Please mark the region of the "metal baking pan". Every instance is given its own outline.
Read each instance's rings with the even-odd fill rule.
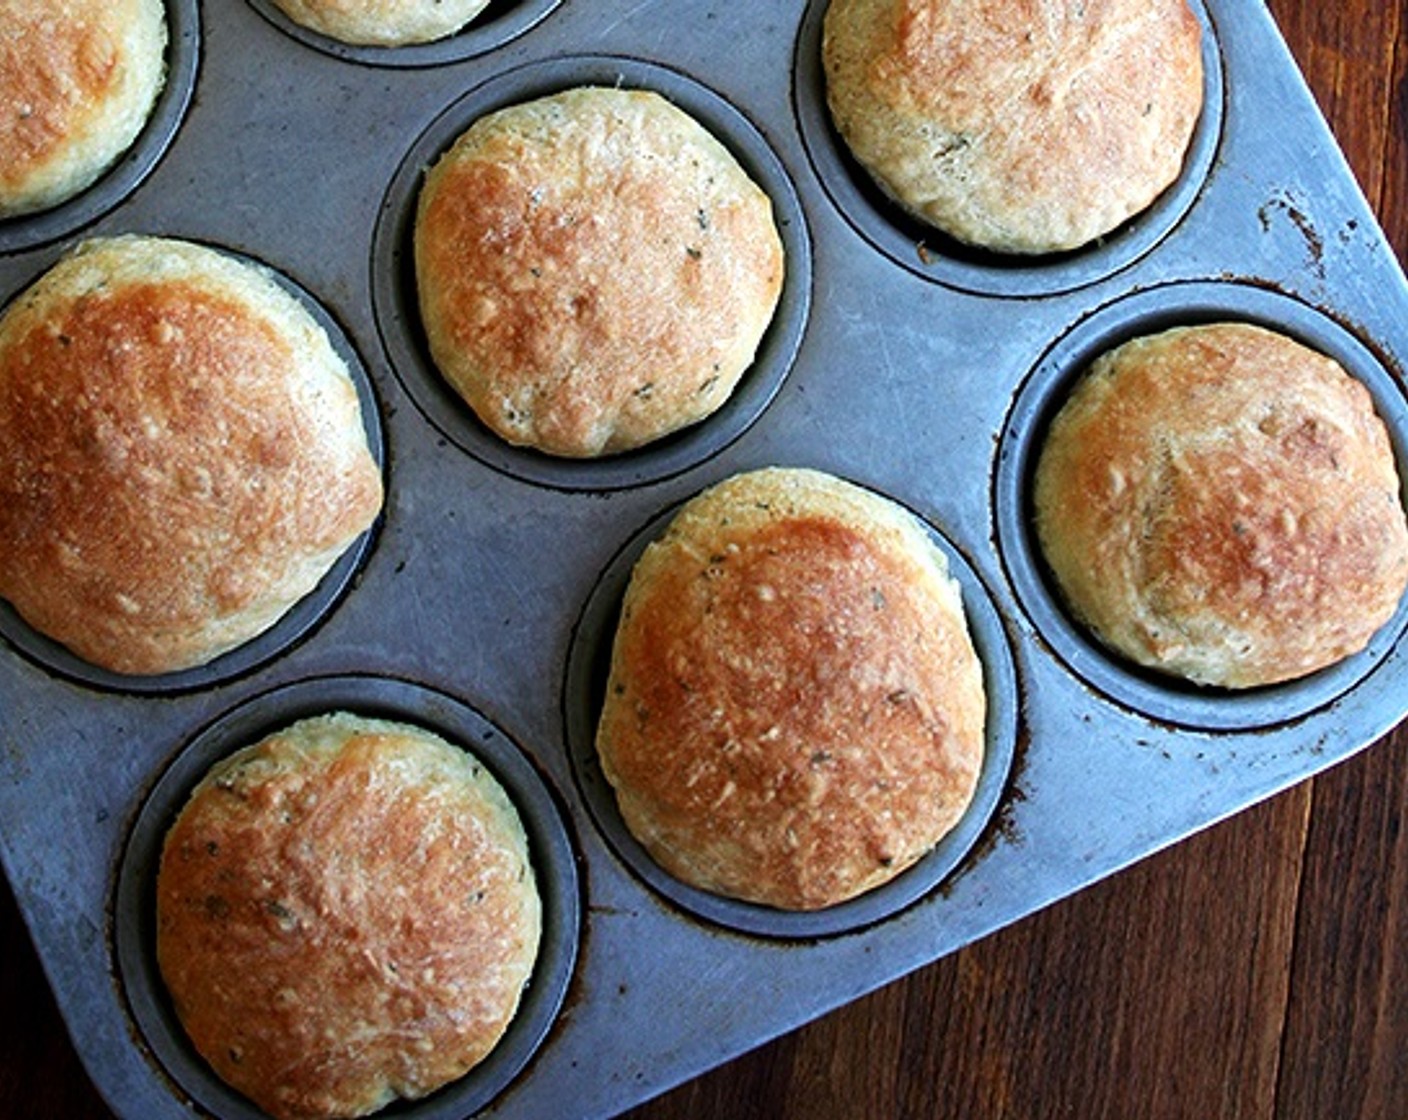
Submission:
[[[897,216],[848,160],[826,121],[817,53],[823,3],[736,5],[628,0],[495,2],[466,33],[430,47],[387,50],[344,48],[295,29],[264,2],[172,0],[168,91],[134,152],[82,198],[43,215],[0,223],[0,302],[10,300],[80,237],[133,231],[193,238],[264,262],[316,309],[355,368],[389,489],[385,517],[300,611],[260,641],[192,674],[129,680],[92,671],[0,611],[0,855],[82,1059],[114,1111],[131,1118],[251,1115],[187,1048],[152,969],[150,896],[157,844],[175,806],[207,762],[285,719],[334,705],[418,720],[477,751],[523,806],[547,900],[547,941],[522,1017],[496,1056],[463,1082],[390,1112],[402,1116],[606,1117],[1019,918],[1324,768],[1375,740],[1408,713],[1407,605],[1362,654],[1305,681],[1237,696],[1177,687],[1113,661],[1066,619],[1033,554],[1026,500],[1033,446],[1063,389],[1096,351],[1146,329],[1231,316],[1275,326],[1339,358],[1367,384],[1408,467],[1408,286],[1263,6],[1234,0],[1205,0],[1208,105],[1183,176],[1152,209],[1089,250],[1024,262],[956,249]],[[614,818],[590,745],[612,623],[630,561],[680,502],[730,473],[770,464],[821,467],[889,495],[923,517],[962,581],[993,704],[980,800],[951,841],[885,892],[821,915],[784,916],[689,893],[654,869]],[[658,89],[706,122],[774,197],[790,265],[778,317],[736,399],[719,415],[652,448],[595,463],[564,463],[501,446],[439,384],[425,354],[408,275],[407,226],[423,166],[481,111],[581,81]]]

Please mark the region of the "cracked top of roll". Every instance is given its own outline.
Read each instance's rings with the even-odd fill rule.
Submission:
[[[1408,580],[1408,527],[1392,445],[1366,388],[1333,360],[1280,333],[1249,324],[1230,322],[1178,328],[1132,340],[1097,359],[1057,414],[1043,443],[1033,482],[1036,529],[1043,555],[1072,613],[1109,646],[1139,664],[1202,684],[1240,689],[1299,678],[1359,651],[1396,611]]]
[[[582,87],[500,110],[476,121],[430,171],[420,199],[415,234],[416,273],[422,317],[435,364],[484,424],[509,442],[563,457],[592,457],[638,447],[706,418],[723,404],[751,363],[779,299],[785,262],[769,199],[720,142],[692,117],[654,92]]]
[[[926,854],[961,819],[974,793],[984,754],[986,705],[982,669],[968,632],[960,594],[943,554],[914,516],[889,499],[824,473],[798,469],[770,469],[734,476],[690,501],[638,561],[625,596],[597,738],[598,753],[628,829],[664,869],[692,887],[785,910],[813,910],[838,903],[885,883]]]
[[[941,0],[832,0],[825,17],[823,55],[828,104],[838,130],[856,159],[903,209],[958,240],[1001,252],[1038,255],[1085,246],[1146,208],[1177,178],[1203,104],[1201,27],[1184,0],[983,0],[959,4]]]
[[[213,249],[167,238],[125,236],[86,242],[19,295],[0,318],[0,593],[30,625],[93,664],[124,674],[160,674],[200,665],[265,631],[309,591],[380,512],[381,473],[370,452],[355,385],[326,333],[300,301],[264,270]]]

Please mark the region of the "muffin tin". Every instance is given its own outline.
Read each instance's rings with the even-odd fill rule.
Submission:
[[[1134,670],[1097,648],[1064,614],[1032,549],[1027,489],[1035,445],[1062,392],[1094,352],[1150,329],[1229,316],[1269,324],[1337,357],[1369,386],[1405,470],[1408,448],[1402,357],[1408,354],[1408,285],[1262,6],[1219,0],[1194,5],[1205,24],[1208,104],[1183,176],[1153,208],[1087,251],[1023,261],[958,249],[899,217],[849,160],[826,121],[818,56],[822,3],[746,6],[628,0],[495,2],[464,34],[426,48],[348,49],[294,28],[265,0],[208,5],[172,0],[169,86],[135,150],[87,194],[47,214],[0,223],[0,302],[9,301],[79,237],[137,231],[199,240],[265,263],[320,314],[355,371],[389,492],[384,516],[294,616],[254,644],[190,674],[132,680],[95,671],[0,612],[0,854],[81,1057],[114,1111],[129,1117],[252,1116],[251,1107],[219,1084],[186,1045],[152,967],[151,888],[161,834],[206,764],[277,724],[334,706],[420,722],[477,753],[524,811],[547,901],[547,941],[521,1017],[499,1051],[464,1081],[390,1115],[605,1117],[1032,912],[1369,744],[1408,713],[1407,605],[1360,656],[1306,680],[1241,696],[1194,690]],[[590,746],[613,622],[630,563],[679,503],[730,473],[771,464],[820,467],[894,497],[928,523],[962,585],[990,696],[989,755],[977,802],[952,838],[892,887],[832,911],[792,916],[697,895],[654,869],[618,822]],[[784,298],[755,365],[724,412],[651,448],[590,464],[553,460],[500,445],[438,383],[417,325],[406,238],[422,168],[476,115],[500,104],[586,81],[658,90],[703,119],[773,197],[789,260]]]

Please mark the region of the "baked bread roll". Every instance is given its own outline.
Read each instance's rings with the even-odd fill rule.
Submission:
[[[194,791],[165,839],[156,889],[158,965],[181,1022],[198,1051],[222,1078],[275,1118],[350,1117],[371,1113],[398,1097],[418,1098],[462,1076],[490,1052],[508,1027],[532,970],[540,940],[541,908],[520,817],[501,787],[472,756],[419,728],[340,713],[303,720],[217,764]]]
[[[783,252],[769,199],[704,127],[656,93],[581,87],[496,112],[477,121],[430,170],[420,199],[415,234],[416,270],[422,316],[435,364],[485,424],[509,442],[566,457],[589,457],[634,448],[705,418],[724,403],[751,362],[777,304],[783,277]]]
[[[844,901],[891,879],[926,853],[956,824],[973,798],[985,750],[985,698],[981,667],[968,633],[959,591],[943,555],[915,519],[890,500],[810,469],[769,469],[732,477],[689,502],[638,561],[625,596],[597,738],[600,761],[630,831],[665,870],[692,887],[785,910],[813,910]]]
[[[274,0],[275,5],[296,23],[318,33],[352,45],[394,47],[430,42],[450,36],[465,27],[487,6],[489,0]]]
[[[358,397],[345,365],[304,305],[262,270],[214,250],[170,239],[127,236],[87,242],[20,295],[0,318],[0,592],[29,624],[95,665],[124,674],[159,674],[199,665],[263,632],[308,593],[380,511],[381,474],[368,449]]]
[[[1040,254],[1082,247],[1146,208],[1178,177],[1203,101],[1200,25],[1184,0],[1071,0],[1041,4],[1004,0],[957,4],[941,0],[831,0],[822,28],[827,100],[835,125],[857,161],[903,209],[960,241],[1007,253]]]
[[[1240,322],[1174,329],[1134,340],[1099,358],[1062,407],[1044,440],[1034,478],[1035,525],[1042,553],[1071,611],[1104,642],[1138,664],[1206,685],[1240,689],[1298,678],[1357,652],[1395,611],[1408,581],[1408,534],[1393,450],[1367,390],[1336,362],[1279,333]]]
[[[0,0],[0,219],[50,208],[84,191],[134,143],[149,116],[165,78],[166,21],[163,0]]]

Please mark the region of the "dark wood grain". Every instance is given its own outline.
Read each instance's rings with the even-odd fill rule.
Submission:
[[[926,1120],[930,1118],[1176,1120],[1404,1120],[1408,1113],[1408,871],[1408,727],[1322,776],[629,1113],[629,1120]],[[1401,260],[1408,242],[1408,2],[1273,0],[1272,9]],[[7,888],[0,886],[0,1118],[94,1120],[109,1117],[72,1051]]]
[[[629,1114],[632,1120],[699,1120],[708,1116],[802,1120],[958,1118],[1212,1118],[1271,1116],[1265,1105],[1275,1097],[1310,791],[1303,786],[920,972]]]
[[[111,1116],[87,1077],[71,1045],[9,887],[0,876],[0,1118],[7,1120],[98,1120]]]

